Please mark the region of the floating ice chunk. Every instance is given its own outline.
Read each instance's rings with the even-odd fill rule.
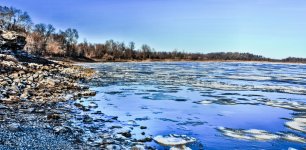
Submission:
[[[267,134],[257,134],[253,135],[255,139],[264,141],[268,140],[272,140],[277,139],[280,137],[277,135],[271,134],[265,133]]]
[[[156,143],[166,146],[171,146],[171,149],[169,150],[189,150],[191,149],[187,147],[184,145],[195,142],[196,140],[197,139],[190,137],[185,136],[187,135],[176,135],[162,136],[160,135],[153,138]]]
[[[231,129],[229,128],[219,127],[218,130],[220,131],[226,136],[238,139],[247,140],[252,140],[252,138],[246,135],[244,135],[244,133],[238,130]]]
[[[209,104],[212,104],[212,101],[210,100],[203,100],[201,101],[195,103],[206,105]]]
[[[299,137],[299,136],[288,133],[289,134],[283,134],[282,138],[286,140],[295,142],[306,143],[306,139],[302,137]]]
[[[187,147],[184,145],[183,146],[177,147],[171,147],[170,150],[193,150],[191,148]]]
[[[268,133],[264,130],[252,129],[248,129],[250,130],[244,130],[244,132],[252,134],[259,134]]]
[[[172,136],[174,135],[167,136],[163,136],[159,135],[159,136],[154,137],[154,139],[157,143],[167,146],[173,146],[184,145],[195,142],[195,139],[193,138],[189,138],[186,136],[187,137],[181,136]]]
[[[94,108],[98,107],[98,104],[94,103],[95,102],[91,102],[87,105],[89,106],[87,107]]]
[[[258,91],[277,92],[294,94],[298,94],[305,95],[306,93],[306,88],[305,88],[301,86],[297,86],[291,87],[292,86],[274,85],[252,85],[246,84],[242,85],[222,82],[218,82],[214,81],[213,82],[209,81],[202,81],[198,82],[190,82],[191,85],[198,88],[206,88],[223,90],[232,91],[241,91],[246,90],[255,91],[260,90]]]
[[[295,87],[285,86],[269,85],[257,85],[253,87],[253,90],[259,90],[273,92],[278,92],[294,94],[298,94],[305,95],[306,91],[306,89],[303,87],[293,86]],[[250,90],[252,90],[251,88]]]
[[[196,83],[192,84],[193,86],[198,87],[209,88],[214,89],[229,90],[240,90],[236,87],[238,87],[238,85],[234,85],[225,83],[217,82],[202,82],[200,83]]]
[[[264,104],[268,106],[283,108],[297,111],[306,111],[306,105],[301,103],[288,101],[281,101],[271,100],[264,103]]]
[[[262,81],[267,80],[271,80],[271,77],[261,76],[251,76],[247,75],[249,76],[229,76],[226,78],[232,79],[243,80]]]
[[[267,141],[272,140],[283,139],[289,141],[302,143],[306,143],[306,139],[302,137],[295,135],[291,133],[278,133],[276,134],[270,133],[264,130],[252,129],[247,130],[239,129],[234,129],[222,127],[216,128],[226,136],[231,137],[236,139],[245,140],[250,140]]]
[[[217,129],[222,132],[225,136],[227,136],[238,139],[245,140],[256,140],[265,141],[278,139],[279,137],[278,135],[267,132],[267,131],[255,129],[245,130],[232,129],[228,128],[220,127]]]
[[[302,117],[299,117],[295,118],[291,121],[285,123],[286,126],[292,129],[300,131],[306,133],[306,118]]]
[[[261,141],[272,140],[277,139],[280,137],[277,135],[268,133],[267,131],[255,129],[252,129],[248,130],[244,130],[245,134],[246,133],[252,134],[250,135],[257,140],[263,140]]]

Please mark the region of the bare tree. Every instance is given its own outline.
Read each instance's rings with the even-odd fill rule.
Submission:
[[[67,28],[69,29],[65,30],[66,31],[61,34],[63,34],[65,38],[66,50],[66,55],[71,56],[73,56],[74,55],[73,50],[73,48],[77,42],[78,37],[79,39],[78,31],[75,29]]]
[[[27,12],[24,12],[18,9],[12,7],[0,6],[0,26],[2,29],[9,30],[17,31],[21,32],[25,32],[29,30],[32,24],[31,18],[30,17]]]

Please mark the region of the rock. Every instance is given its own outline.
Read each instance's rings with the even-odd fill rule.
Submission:
[[[102,143],[100,143],[104,145],[107,144],[114,144],[116,142],[112,139],[110,138],[108,139],[103,139]]]
[[[21,124],[16,123],[12,123],[7,126],[8,130],[16,132],[21,130],[20,125]]]
[[[45,113],[45,110],[43,109],[35,109],[35,113]]]
[[[79,96],[95,96],[96,94],[96,92],[95,91],[91,91],[87,90],[88,91],[84,91],[80,93],[79,92]]]
[[[45,80],[47,87],[53,87],[57,84],[54,82],[55,81],[49,78]]]
[[[0,30],[0,47],[2,50],[6,49],[10,49],[14,50],[23,49],[26,44],[26,38],[25,36],[14,31],[8,31]]]
[[[0,122],[4,122],[6,119],[6,114],[5,113],[1,113],[0,111]]]
[[[20,112],[25,113],[31,113],[36,109],[32,108],[28,108],[26,109],[19,109]]]
[[[25,90],[20,96],[21,99],[27,99],[29,95],[28,94]]]
[[[102,111],[98,111],[100,110],[94,112],[91,114],[103,114]]]
[[[121,131],[117,133],[122,135],[123,135],[123,136],[128,138],[132,136],[130,132],[132,131],[129,130],[123,130],[125,131]]]
[[[48,116],[47,114],[47,119],[50,120],[52,119],[57,120],[61,118],[60,114],[49,114]]]
[[[71,129],[67,127],[61,126],[55,126],[53,129],[54,132],[58,134],[61,133],[65,133],[71,131]]]
[[[32,77],[31,75],[28,79],[29,82],[34,82],[34,74]]]
[[[90,144],[92,146],[98,146],[102,144],[103,143],[103,139],[99,138],[91,138],[87,140],[91,142],[88,142],[88,144]]]
[[[7,109],[9,108],[5,106],[1,104],[0,104],[0,109]]]
[[[5,98],[1,100],[0,101],[5,104],[12,104],[17,103],[20,99],[18,97],[14,96],[10,96],[9,98]]]
[[[76,107],[81,108],[85,106],[81,104],[82,103],[76,102],[74,104]]]
[[[147,142],[151,142],[152,140],[152,138],[150,137],[145,137],[143,138],[138,139],[135,141],[140,142],[144,142],[142,143]]]
[[[94,143],[100,144],[103,143],[103,139],[99,138],[98,138],[94,140]]]
[[[140,129],[147,129],[147,127],[145,126],[140,126]]]
[[[19,83],[20,83],[21,80],[17,78],[16,78],[12,80],[14,81],[12,82]]]
[[[84,114],[83,122],[88,123],[89,123],[93,122],[93,118],[89,117],[91,116],[85,115]]]

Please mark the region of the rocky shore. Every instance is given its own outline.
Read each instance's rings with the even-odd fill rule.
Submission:
[[[13,31],[6,31],[0,30],[0,132],[0,149],[105,149],[132,149],[137,150],[154,148],[145,146],[145,142],[153,141],[151,136],[147,136],[144,131],[147,127],[127,123],[123,123],[117,120],[118,116],[108,116],[99,111],[94,110],[99,106],[94,102],[87,99],[92,96],[96,96],[96,92],[89,89],[88,83],[93,83],[95,79],[102,78],[99,74],[91,69],[86,68],[59,61],[51,61],[47,59],[30,54],[22,50],[26,43],[24,35],[18,33]],[[138,127],[142,132],[142,136],[137,138],[132,137],[131,130]]]
[[[114,116],[106,116],[101,112],[88,111],[97,105],[93,101],[87,106],[75,101],[83,98],[95,95],[95,91],[90,91],[88,86],[84,83],[96,78],[97,74],[93,70],[84,68],[61,62],[55,62],[31,55],[23,51],[2,50],[0,54],[0,149],[98,149],[153,149],[144,145],[145,142],[153,140],[149,136],[142,139],[132,139],[129,128],[118,125],[120,121]]]
[[[58,126],[62,126],[67,118],[63,117],[67,112],[61,111],[61,108],[57,104],[68,100],[66,95],[78,96],[88,90],[88,87],[78,84],[83,80],[88,80],[93,76],[94,72],[79,68],[66,64],[53,62],[37,57],[31,55],[21,51],[13,51],[7,50],[5,51],[1,51],[0,58],[0,118],[1,122],[0,139],[0,149],[37,149],[41,148],[64,149],[84,148],[87,146],[80,144],[74,144],[72,139],[74,135],[64,136],[58,136]]]

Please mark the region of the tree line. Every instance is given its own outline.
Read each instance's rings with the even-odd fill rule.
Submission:
[[[85,40],[82,42],[78,42],[79,35],[76,29],[69,28],[65,30],[57,30],[53,25],[44,23],[34,24],[27,12],[12,7],[0,6],[0,29],[21,32],[26,35],[27,43],[25,50],[33,54],[41,56],[56,57],[79,58],[85,58],[109,61],[143,60],[151,59],[154,60],[163,60],[167,59],[176,60],[230,60],[253,61],[274,61],[297,62],[306,62],[306,59],[302,58],[295,58],[291,57],[281,60],[275,60],[248,53],[234,53],[230,52],[226,53],[210,53],[206,54],[200,53],[191,53],[175,50],[170,52],[162,51],[157,51],[146,44],[144,44],[139,48],[137,50],[134,42],[127,43],[110,40],[103,43],[90,43]]]

